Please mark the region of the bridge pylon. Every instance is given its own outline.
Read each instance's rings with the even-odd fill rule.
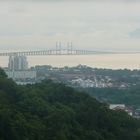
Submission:
[[[56,54],[61,54],[61,42],[56,42]]]
[[[73,47],[72,42],[68,42],[67,45],[67,52],[68,54],[72,54],[73,50]]]

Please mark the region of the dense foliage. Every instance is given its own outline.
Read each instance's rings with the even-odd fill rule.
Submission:
[[[62,84],[54,83],[50,81],[46,81],[33,85],[21,86],[17,86],[13,81],[3,77],[0,80],[0,140],[140,140],[140,121],[132,118],[125,113],[120,111],[112,111],[108,109],[105,105],[100,103],[86,94],[78,92],[73,89]]]
[[[0,68],[0,77],[7,77],[7,76],[4,71],[4,70]]]
[[[87,88],[82,90],[84,90],[92,96],[96,98],[100,101],[108,103],[119,104],[125,104],[134,108],[140,108],[140,85],[136,85],[138,86],[134,86],[126,89],[110,88]]]

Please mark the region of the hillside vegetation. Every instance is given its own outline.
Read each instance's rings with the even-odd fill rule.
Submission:
[[[46,81],[34,85],[20,86],[16,85],[12,80],[7,79],[5,73],[0,69],[0,140],[140,140],[140,121],[132,118],[125,113],[120,111],[112,111],[107,108],[106,105],[99,103],[98,101],[84,93],[75,91],[75,90],[62,84],[54,83],[50,81]]]
[[[134,108],[140,108],[140,83],[139,85],[132,87],[131,87],[127,89],[110,88],[91,88],[81,89],[79,90],[83,90],[88,93],[95,98],[102,102],[110,103],[115,104],[124,104],[128,106],[130,106]]]

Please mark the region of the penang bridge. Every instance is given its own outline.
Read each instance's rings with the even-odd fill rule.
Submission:
[[[43,55],[84,55],[97,54],[101,54],[110,53],[108,52],[103,52],[95,51],[83,50],[79,50],[73,49],[75,50],[71,49],[73,50],[65,49],[58,49],[60,50],[56,49],[51,49],[49,50],[45,50],[31,51],[27,51],[21,52],[23,51],[13,52],[6,52],[0,53],[0,56],[28,56]],[[109,52],[112,53],[114,52]]]
[[[62,48],[61,43],[62,42],[56,42],[56,48],[54,49],[39,50],[35,51],[25,51],[9,52],[4,52],[0,53],[0,56],[28,56],[43,55],[87,55],[102,54],[133,54],[140,53],[140,52],[121,52],[105,51],[97,51],[87,50],[83,50],[73,49],[72,42],[70,43],[69,41],[67,44],[67,48],[65,49]]]
[[[0,56],[28,56],[43,55],[87,55],[102,54],[133,54],[140,53],[140,52],[119,52],[99,51],[84,50],[70,49],[48,49],[50,50],[46,50],[30,51],[25,51],[9,52],[4,52],[0,53]]]

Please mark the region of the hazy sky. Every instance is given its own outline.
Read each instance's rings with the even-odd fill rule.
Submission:
[[[123,50],[140,51],[140,0],[27,0],[10,0],[8,1],[4,0],[0,0],[0,47],[1,51],[8,50],[15,50],[34,49],[55,48],[56,41],[61,41],[64,48],[68,41],[72,41],[75,48],[80,48],[96,50]]]

